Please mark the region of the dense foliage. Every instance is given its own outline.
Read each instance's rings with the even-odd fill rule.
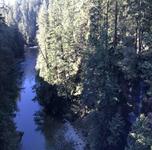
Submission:
[[[12,115],[15,109],[15,101],[17,86],[17,76],[18,72],[16,68],[17,59],[22,55],[23,43],[22,38],[17,28],[21,31],[28,44],[33,43],[36,35],[39,50],[36,67],[38,74],[38,82],[36,86],[37,96],[39,102],[44,108],[45,112],[51,115],[72,118],[78,117],[86,137],[86,150],[148,150],[152,149],[152,138],[151,134],[152,128],[151,116],[152,110],[152,15],[152,0],[19,0],[8,14],[7,18],[9,21],[10,27],[5,24],[4,19],[0,16],[0,93],[1,97],[0,110],[0,134],[1,149],[9,150],[10,146],[15,149],[16,145],[14,145],[16,138],[15,127],[12,122]],[[4,128],[7,124],[8,128]]]
[[[151,53],[152,27],[152,2],[148,0],[65,0],[61,1],[57,0],[51,1],[43,1],[38,15],[38,31],[37,38],[39,46],[39,53],[37,63],[37,69],[43,83],[42,79],[49,84],[54,87],[59,96],[64,97],[64,101],[69,101],[73,104],[79,105],[79,113],[90,123],[90,127],[88,137],[88,150],[98,150],[125,149],[130,149],[149,150],[152,145],[151,136],[144,133],[147,128],[148,115],[152,111],[151,98],[152,81],[151,77],[152,69]],[[48,87],[46,90],[38,90],[38,92],[42,92],[46,94],[38,100],[46,104],[52,101],[52,98],[44,98],[51,92]],[[141,137],[135,136],[131,133],[140,134],[144,140],[140,140],[140,146],[136,141]],[[127,141],[127,136],[132,124],[133,126]],[[139,118],[140,114],[144,114],[146,117]],[[142,128],[139,124],[143,124]],[[148,140],[145,143],[144,139]]]
[[[17,26],[19,30],[22,34],[27,44],[35,44],[35,39],[37,28],[36,22],[37,18],[37,13],[39,12],[39,8],[41,3],[41,0],[17,0],[13,6],[8,6],[9,8],[9,10],[6,15],[6,19],[8,23],[12,25],[16,25]]]
[[[16,132],[16,128],[14,123],[13,120],[14,112],[16,109],[16,101],[17,93],[19,89],[18,85],[19,81],[19,73],[20,75],[19,68],[19,63],[18,65],[19,59],[23,56],[23,52],[24,46],[23,48],[24,43],[23,39],[17,28],[12,26],[7,26],[5,23],[4,19],[0,13],[0,149],[3,150],[16,150],[19,137],[18,139],[18,133]]]
[[[140,117],[133,126],[132,129],[132,130],[129,134],[128,147],[127,145],[126,150],[151,150],[152,146],[152,115],[151,113],[146,117],[143,115],[140,116]]]

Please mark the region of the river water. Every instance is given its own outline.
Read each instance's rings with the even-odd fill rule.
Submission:
[[[33,101],[33,98],[35,98],[36,94],[34,90],[33,91],[33,87],[35,84],[35,77],[36,73],[35,71],[36,57],[37,49],[33,47],[34,48],[28,48],[26,51],[25,56],[25,60],[22,64],[22,65],[24,72],[22,82],[22,88],[20,92],[20,97],[19,95],[17,106],[18,106],[18,110],[16,114],[15,122],[17,127],[17,130],[20,131],[24,132],[24,134],[21,141],[21,146],[20,150],[84,150],[85,146],[85,143],[83,139],[81,134],[78,131],[71,123],[67,121],[63,123],[59,121],[51,119],[52,118],[44,115],[40,116],[39,122],[35,121],[35,113],[39,114],[43,114],[43,112],[41,112],[41,108],[38,103],[37,101]]]

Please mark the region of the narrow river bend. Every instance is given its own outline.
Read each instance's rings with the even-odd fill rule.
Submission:
[[[66,121],[65,123],[54,120],[49,117],[44,117],[41,125],[38,125],[34,119],[35,113],[40,112],[41,112],[41,108],[38,103],[37,101],[33,101],[33,98],[35,98],[36,94],[33,90],[33,86],[36,84],[35,79],[36,72],[35,71],[36,58],[37,54],[37,49],[33,47],[26,49],[25,58],[25,60],[22,65],[23,67],[24,72],[22,82],[22,90],[20,91],[20,95],[18,99],[18,110],[16,114],[15,122],[17,127],[17,130],[20,131],[24,132],[21,143],[21,147],[20,150],[84,150],[85,146],[85,143],[80,133],[74,127],[70,122]]]

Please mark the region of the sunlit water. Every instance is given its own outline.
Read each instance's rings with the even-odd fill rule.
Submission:
[[[15,121],[17,128],[17,130],[24,132],[21,143],[21,150],[84,150],[85,144],[81,136],[75,128],[68,122],[63,123],[52,119],[49,117],[42,117],[42,122],[43,123],[39,124],[34,121],[34,117],[36,112],[41,111],[41,109],[38,103],[32,100],[35,98],[36,94],[33,90],[33,86],[35,85],[35,75],[36,53],[36,49],[32,48],[29,48],[26,53],[25,56],[25,60],[23,64],[22,63],[24,72],[22,84],[22,90],[20,91],[20,95],[18,101],[18,111],[16,115]]]

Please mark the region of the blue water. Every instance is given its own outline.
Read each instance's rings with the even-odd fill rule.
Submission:
[[[25,60],[23,64],[22,65],[24,72],[22,84],[22,88],[23,88],[20,93],[20,95],[18,101],[18,111],[16,115],[15,121],[17,126],[17,130],[25,132],[24,133],[24,137],[23,135],[21,146],[21,150],[45,150],[45,139],[43,135],[42,135],[40,131],[36,131],[37,126],[36,125],[34,121],[34,115],[36,111],[40,110],[40,107],[38,103],[33,101],[33,99],[35,96],[35,92],[33,91],[33,87],[35,84],[35,72],[36,54],[36,49],[27,49],[27,51],[25,55]]]
[[[21,147],[20,150],[71,150],[71,146],[76,150],[84,150],[85,144],[82,139],[81,136],[75,127],[69,122],[65,122],[65,123],[55,120],[48,116],[42,116],[42,123],[43,124],[39,125],[34,121],[35,115],[35,113],[40,111],[42,113],[41,108],[37,102],[38,101],[33,101],[33,99],[36,95],[35,91],[33,91],[33,87],[35,84],[35,77],[36,71],[35,73],[36,55],[36,49],[32,48],[30,48],[26,50],[25,59],[24,63],[22,65],[24,72],[22,84],[22,88],[24,88],[20,91],[20,95],[18,99],[18,110],[16,114],[15,122],[17,127],[17,130],[20,131],[24,132],[21,143]],[[72,145],[70,144],[73,143]]]

